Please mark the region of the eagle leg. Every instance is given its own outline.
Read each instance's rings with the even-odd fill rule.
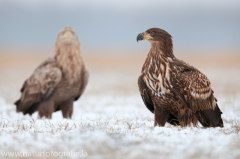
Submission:
[[[184,127],[188,125],[190,125],[190,124],[193,120],[193,114],[191,110],[186,107],[184,106],[186,105],[181,105],[180,101],[179,103],[178,110],[178,119],[181,126]],[[196,125],[196,123],[193,124]]]
[[[61,102],[61,106],[60,104],[59,107],[62,112],[63,117],[66,118],[70,118],[71,119],[73,111],[73,101],[75,100],[72,99],[70,99],[66,101],[62,103]]]
[[[38,110],[39,103],[35,103],[37,104],[33,104],[25,113],[24,111],[24,115],[27,114],[31,115],[36,111]]]
[[[52,118],[52,114],[54,111],[54,105],[53,101],[49,99],[49,100],[44,101],[40,103],[38,107],[39,117],[41,118],[45,116],[46,118],[50,119]]]
[[[167,110],[165,110],[160,107],[156,106],[154,113],[155,114],[154,127],[158,126],[157,125],[161,127],[163,127],[167,121],[167,120],[169,116],[169,111]]]

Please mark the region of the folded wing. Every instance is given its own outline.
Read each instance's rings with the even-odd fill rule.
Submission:
[[[56,66],[56,62],[53,58],[49,58],[38,67],[33,73],[25,82],[21,91],[22,94],[20,99],[16,102],[15,103],[17,106],[17,111],[21,111],[25,114],[30,107],[34,104],[44,100],[48,98],[61,80],[62,76],[62,73],[60,69]]]
[[[199,122],[204,126],[208,127],[211,126],[215,127],[216,126],[223,126],[223,123],[221,117],[222,112],[220,110],[213,95],[213,89],[212,91],[210,82],[206,76],[196,69],[186,64],[183,64],[179,63],[182,64],[178,66],[178,69],[174,75],[171,83],[175,92],[187,107],[189,107],[192,112],[197,114]]]

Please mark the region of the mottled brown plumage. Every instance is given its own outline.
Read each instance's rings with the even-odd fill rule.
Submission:
[[[21,98],[17,101],[15,103],[18,112],[23,112],[23,114],[31,114],[38,110],[40,118],[44,116],[49,119],[52,117],[52,113],[56,111],[61,110],[64,118],[71,118],[73,111],[73,102],[79,98],[82,94],[87,84],[88,80],[88,73],[83,62],[80,52],[80,44],[77,35],[71,27],[66,27],[59,32],[57,38],[55,46],[55,58],[50,58],[43,62],[24,83],[20,93],[22,93]]]
[[[197,69],[190,65],[176,58],[173,53],[172,36],[164,30],[157,28],[152,28],[138,35],[137,40],[148,40],[152,45],[142,69],[142,73],[138,80],[139,89],[143,100],[146,106],[151,112],[155,114],[155,121],[154,125],[164,126],[166,122],[176,125],[186,126],[190,124],[197,125],[197,120],[205,127],[216,127],[218,126],[223,127],[223,122],[221,116],[222,113],[217,104],[217,101],[213,94],[214,93],[211,87],[209,79]]]

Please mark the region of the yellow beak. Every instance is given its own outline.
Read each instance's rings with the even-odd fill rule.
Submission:
[[[137,37],[137,42],[141,40],[146,40],[154,38],[148,33],[144,32],[145,33],[140,33]]]
[[[72,33],[69,31],[67,31],[64,35],[68,40],[69,42],[72,36]]]
[[[147,40],[153,38],[150,34],[145,32],[144,34],[143,32],[144,40]]]

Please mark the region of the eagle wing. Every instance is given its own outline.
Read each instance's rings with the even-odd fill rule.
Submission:
[[[223,123],[221,117],[222,112],[220,110],[213,95],[214,92],[211,88],[211,84],[208,78],[198,70],[195,68],[179,60],[175,63],[173,71],[173,77],[171,81],[172,88],[173,90],[187,107],[194,113],[196,113],[198,117],[198,119],[202,124],[204,126],[223,126]]]
[[[150,111],[153,113],[154,113],[154,107],[150,97],[147,92],[148,88],[144,82],[142,75],[138,78],[138,85],[141,96],[143,101],[145,105],[148,109]]]
[[[34,104],[46,99],[49,97],[55,88],[61,80],[62,76],[62,74],[61,70],[57,67],[54,59],[53,58],[49,58],[41,64],[25,82],[21,90],[22,95],[20,99],[16,102],[15,103],[17,106],[17,111],[21,111],[24,113]]]
[[[89,77],[89,73],[88,72],[85,68],[84,66],[81,73],[81,85],[77,96],[76,96],[74,100],[76,100],[74,101],[78,100],[84,91],[87,85]]]

